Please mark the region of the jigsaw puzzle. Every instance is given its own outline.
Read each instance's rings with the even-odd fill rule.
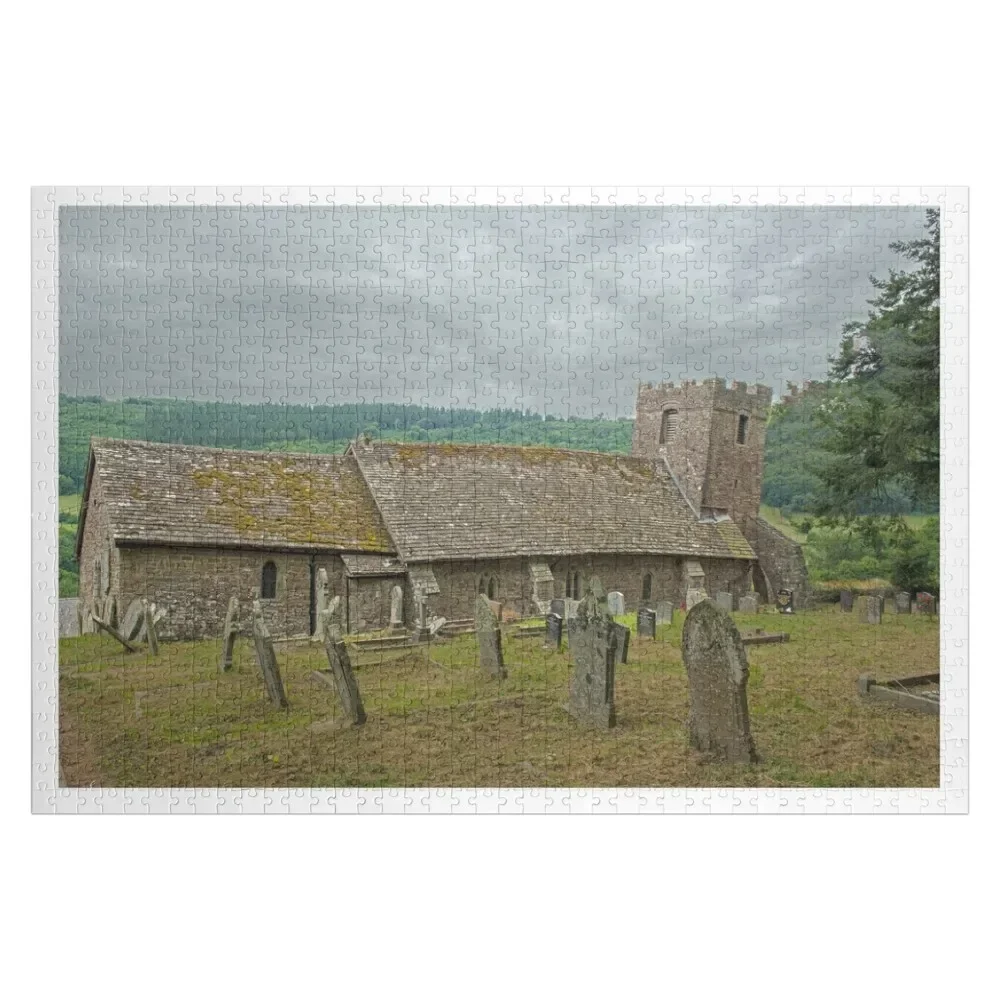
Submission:
[[[951,393],[965,391],[965,190],[851,192],[602,190],[35,190],[36,355],[41,361],[36,508],[38,533],[35,809],[358,811],[963,811],[967,808],[964,439],[940,440]]]

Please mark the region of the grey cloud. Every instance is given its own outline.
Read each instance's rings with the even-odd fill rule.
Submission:
[[[147,208],[65,207],[60,214],[60,389],[67,393],[326,403],[384,399],[433,405],[529,407],[555,414],[631,415],[636,381],[717,376],[764,382],[780,390],[786,381],[823,377],[844,323],[867,315],[871,274],[902,266],[888,243],[922,234],[924,211],[918,207],[705,209],[701,208],[429,208],[425,207],[222,209],[168,206]]]

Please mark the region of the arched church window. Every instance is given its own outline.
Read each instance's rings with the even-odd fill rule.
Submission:
[[[272,599],[276,598],[277,569],[274,561],[266,561],[262,569],[260,594],[262,599]]]

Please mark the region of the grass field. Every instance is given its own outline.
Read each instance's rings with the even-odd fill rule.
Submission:
[[[689,749],[686,736],[687,684],[679,648],[683,614],[654,641],[632,638],[629,663],[618,667],[616,693],[618,726],[608,732],[584,728],[565,712],[570,664],[567,653],[544,650],[540,638],[505,641],[509,678],[491,682],[478,667],[474,635],[359,659],[355,668],[369,720],[363,727],[349,728],[333,692],[309,678],[312,670],[327,666],[321,646],[278,644],[276,650],[291,708],[277,711],[266,699],[249,640],[237,642],[234,670],[222,676],[217,670],[219,642],[164,643],[158,657],[120,653],[113,640],[99,635],[60,641],[60,756],[63,783],[73,786],[673,786],[936,786],[939,782],[939,719],[860,700],[855,685],[862,672],[888,678],[935,671],[938,663],[938,622],[924,617],[887,615],[882,626],[865,626],[857,617],[829,609],[791,615],[735,615],[738,625],[791,632],[789,643],[747,647],[751,666],[748,694],[753,732],[763,762],[756,766],[725,765]]]

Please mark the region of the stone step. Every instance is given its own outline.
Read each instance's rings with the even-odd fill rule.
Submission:
[[[408,634],[353,640],[347,637],[347,642],[359,652],[403,647],[410,643],[410,638]]]

